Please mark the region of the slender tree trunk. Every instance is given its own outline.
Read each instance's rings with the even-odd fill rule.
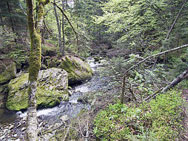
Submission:
[[[63,57],[65,54],[65,29],[64,31],[65,21],[63,13],[62,16],[62,27],[63,39],[62,52]],[[64,1],[62,0],[62,8],[64,11]]]
[[[2,24],[2,28],[5,32],[5,29],[2,17],[0,15],[0,19]]]
[[[37,136],[38,132],[37,127],[37,113],[36,108],[37,104],[36,100],[37,82],[38,75],[41,65],[41,39],[40,32],[42,27],[44,10],[44,5],[48,3],[50,1],[46,0],[47,1],[42,0],[38,0],[38,5],[37,18],[36,25],[34,21],[33,1],[34,0],[27,0],[27,11],[28,27],[30,35],[31,45],[29,63],[29,85],[28,96],[29,94],[28,103],[28,108],[27,121],[27,125],[26,140],[31,141],[37,141]]]
[[[14,33],[17,33],[15,31],[14,22],[12,18],[10,6],[8,0],[7,2],[7,6],[10,17],[11,26],[13,34]],[[16,37],[15,40],[14,38],[15,42],[17,42]]]
[[[29,107],[28,105],[27,123],[27,133],[26,137],[28,141],[36,141],[37,139],[37,122],[36,103],[36,98],[37,82],[38,72],[40,68],[40,61],[39,61],[41,57],[40,52],[40,37],[37,37],[40,35],[37,35],[35,28],[33,13],[33,1],[31,0],[27,0],[27,10],[28,26],[30,34],[31,43],[31,47],[29,65],[29,84],[30,82],[28,94],[29,96],[28,103]],[[34,67],[33,69],[32,71],[32,67]],[[33,61],[37,60],[36,61],[36,62]]]
[[[54,3],[54,12],[56,19],[57,26],[58,30],[58,40],[59,50],[61,54],[62,52],[62,42],[61,37],[62,39],[61,32],[61,25],[59,21],[58,14],[57,13],[56,6]],[[53,1],[55,4],[55,0]]]
[[[65,13],[64,10],[55,3],[53,3],[55,6],[56,4],[56,6],[61,12],[64,16],[68,23],[71,27],[76,37],[77,42],[78,44],[78,34],[73,26],[71,22]]]
[[[11,25],[12,31],[15,32],[13,19],[12,18],[10,7],[8,0],[7,2],[7,7],[9,12]]]
[[[125,90],[125,82],[126,76],[123,76],[122,84],[122,88],[121,99],[121,104],[124,104],[124,100]]]

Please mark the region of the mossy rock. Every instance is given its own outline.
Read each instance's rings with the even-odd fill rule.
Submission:
[[[56,56],[57,52],[57,48],[53,46],[51,46],[45,45],[47,46],[42,46],[42,55],[45,56]]]
[[[39,72],[38,81],[37,91],[36,95],[37,99],[37,106],[40,107],[52,107],[60,103],[61,100],[68,100],[69,97],[68,92],[68,75],[66,71],[60,69],[54,68],[50,68],[52,69],[43,70]],[[19,77],[10,81],[9,85],[8,83],[9,92],[6,104],[7,109],[17,111],[24,109],[27,109],[28,105],[28,85],[29,87],[28,80],[28,73],[24,73]]]
[[[62,61],[60,65],[58,66],[61,68],[67,71],[68,73],[68,77],[69,83],[70,85],[75,84],[82,82],[91,78],[93,74],[93,72],[89,65],[90,64],[88,64],[79,58],[78,57],[70,56],[66,56],[62,58]]]
[[[61,60],[60,60],[56,57],[50,57],[52,58],[47,58],[45,61],[47,67],[50,68],[55,67],[59,67],[57,66],[61,64]]]
[[[6,83],[12,79],[16,77],[16,64],[13,62],[9,60],[10,61],[6,60],[2,60],[4,61],[0,61],[0,85]]]

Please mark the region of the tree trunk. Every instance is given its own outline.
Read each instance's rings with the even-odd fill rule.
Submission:
[[[54,5],[54,12],[56,19],[57,26],[58,30],[58,40],[59,50],[61,54],[62,52],[62,46],[61,33],[61,25],[59,21],[58,14],[57,15],[56,5]],[[55,2],[55,0],[54,0],[54,4]]]
[[[46,0],[47,1],[42,0],[38,0],[38,10],[36,14],[37,14],[37,21],[35,25],[34,20],[33,1],[34,0],[27,0],[27,11],[28,27],[30,35],[31,45],[30,55],[29,62],[29,85],[28,96],[29,94],[28,103],[28,108],[27,121],[27,125],[26,140],[31,141],[37,141],[37,136],[38,132],[37,127],[37,120],[36,101],[37,81],[38,75],[41,65],[41,39],[40,32],[42,27],[44,10],[44,5],[48,3],[50,1]],[[36,25],[36,29],[35,27]]]
[[[7,2],[7,6],[10,17],[10,21],[12,30],[12,32],[17,34],[15,31],[14,22],[12,18],[12,16],[10,6],[8,0]],[[17,41],[16,37],[15,39],[14,39],[16,43]]]
[[[65,54],[65,29],[64,31],[65,21],[63,13],[62,16],[62,27],[63,39],[62,52],[63,57]],[[64,11],[64,1],[62,0],[62,8]]]
[[[188,69],[186,70],[182,73],[176,78],[168,85],[160,92],[164,93],[165,92],[171,88],[172,88],[182,81],[183,80],[187,78],[188,76]]]
[[[121,99],[121,104],[124,104],[124,100],[125,90],[125,82],[126,76],[123,76],[122,84],[122,88]]]

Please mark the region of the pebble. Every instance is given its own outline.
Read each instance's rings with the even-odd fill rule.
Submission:
[[[9,130],[10,128],[10,130],[14,128],[14,125],[10,125]]]
[[[5,137],[5,135],[4,135],[0,137],[0,140],[3,140]]]
[[[26,127],[24,127],[20,130],[22,131],[26,130]]]
[[[19,135],[15,134],[14,133],[13,137],[17,137]]]

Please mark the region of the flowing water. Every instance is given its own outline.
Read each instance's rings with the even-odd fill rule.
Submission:
[[[86,103],[79,102],[78,100],[83,94],[92,92],[97,91],[101,89],[106,86],[108,82],[104,80],[106,80],[106,78],[101,78],[99,74],[99,70],[102,66],[103,68],[103,63],[101,63],[95,62],[93,58],[88,58],[87,61],[91,67],[94,73],[92,79],[80,85],[73,87],[70,91],[72,94],[67,102],[63,101],[57,106],[52,108],[43,109],[39,109],[37,112],[37,116],[40,124],[41,123],[45,123],[49,125],[47,126],[53,125],[57,123],[61,123],[63,121],[67,121],[67,120],[77,116],[83,108],[84,109],[90,110],[90,105]],[[6,130],[10,130],[10,125],[13,129],[14,127],[15,132],[11,134],[15,134],[15,136],[19,136],[19,138],[23,136],[23,133],[22,133],[25,129],[25,122],[27,114],[27,112],[20,112],[22,111],[16,112],[9,112],[4,110],[2,111],[0,110],[0,131],[0,135],[4,135],[5,134],[3,130],[5,130],[5,128],[9,128]],[[6,137],[2,138],[1,136],[0,140],[6,140],[8,135],[9,131],[6,132],[8,132]],[[20,127],[20,130],[17,129],[17,127]],[[3,126],[1,126],[1,125],[5,125]]]

